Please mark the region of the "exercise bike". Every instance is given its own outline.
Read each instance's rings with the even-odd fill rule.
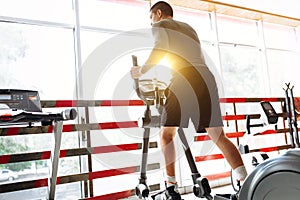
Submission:
[[[136,196],[140,199],[153,199],[157,200],[160,199],[160,193],[155,194],[150,197],[149,195],[150,191],[147,182],[146,170],[147,163],[149,142],[150,128],[157,128],[161,127],[160,115],[152,115],[150,107],[155,106],[159,114],[160,113],[164,104],[164,91],[167,87],[166,83],[160,81],[154,80],[134,80],[136,92],[139,98],[143,100],[146,106],[143,118],[139,119],[139,127],[144,128],[143,143],[142,153],[141,170],[140,174],[139,183],[135,189]],[[212,200],[211,189],[208,180],[204,177],[202,177],[198,170],[194,161],[194,158],[188,144],[183,128],[179,126],[178,131],[179,137],[181,140],[185,153],[189,166],[191,170],[193,183],[193,192],[196,197]],[[133,65],[138,67],[137,57],[133,55],[132,57]]]

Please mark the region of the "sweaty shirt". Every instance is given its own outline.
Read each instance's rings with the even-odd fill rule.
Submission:
[[[165,57],[171,65],[173,73],[187,67],[191,67],[192,66],[200,70],[202,67],[207,68],[205,62],[203,55],[201,51],[201,47],[199,39],[196,32],[191,26],[186,23],[178,21],[171,19],[164,19],[152,25],[152,32],[154,39],[155,43],[150,55],[145,63],[142,67],[142,73],[145,73],[157,64]]]

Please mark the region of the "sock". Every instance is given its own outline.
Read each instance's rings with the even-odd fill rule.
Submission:
[[[241,181],[243,181],[247,176],[247,172],[245,166],[243,165],[244,166],[240,166],[234,169],[233,172],[233,176],[236,180]]]
[[[166,179],[166,187],[169,188],[167,187],[175,186],[175,189],[177,187],[177,183],[176,178],[175,176],[167,176]]]

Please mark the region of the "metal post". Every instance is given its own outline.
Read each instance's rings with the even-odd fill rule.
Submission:
[[[285,84],[287,85],[287,89],[284,89],[285,93],[285,101],[286,111],[288,122],[289,128],[291,148],[295,148],[294,138],[293,131],[292,123],[291,114],[290,100],[288,91],[289,89],[289,84]]]
[[[211,193],[211,189],[208,181],[205,177],[201,177],[201,175],[198,170],[193,156],[190,148],[183,130],[183,128],[179,127],[178,129],[178,133],[182,143],[185,153],[186,157],[192,173],[192,177],[194,185],[193,190],[194,195],[197,197],[201,198],[205,198],[209,200],[213,200],[213,198],[210,193]]]
[[[81,99],[80,100],[84,99],[84,91],[83,89],[84,85],[83,80],[83,76],[81,72],[82,68],[82,64],[81,43],[81,27],[79,13],[80,12],[79,5],[79,0],[73,0],[73,5],[74,15],[75,25],[73,30],[74,38],[75,63],[75,68],[77,76],[76,77],[76,91],[77,99]],[[94,196],[93,191],[93,180],[89,181],[82,181],[81,183],[81,187],[82,191],[81,193],[83,197],[88,197],[88,196],[92,197]],[[79,156],[80,164],[81,169],[86,167],[86,163],[88,166],[89,172],[91,172],[92,168],[91,169],[92,164],[91,155],[87,155],[88,159],[87,162],[85,156]],[[81,113],[82,117],[86,124],[88,124],[89,120],[87,119],[89,114],[85,111],[85,115]],[[89,148],[90,138],[90,132],[87,132],[87,142],[88,144],[84,146]],[[81,134],[85,134],[84,132],[80,133],[81,132],[78,132],[79,136]],[[85,141],[79,141],[79,143],[83,142]],[[80,137],[78,138],[84,138],[82,137],[78,136]],[[84,110],[87,111],[87,108]],[[80,117],[77,118],[80,119]],[[81,123],[80,120],[79,123]]]
[[[192,173],[193,182],[196,183],[196,179],[202,176],[200,174],[195,163],[194,158],[191,151],[185,135],[183,130],[180,126],[178,129],[178,134],[182,143],[185,153],[188,163],[190,167],[190,169]]]
[[[147,176],[146,177],[147,167],[148,154],[149,142],[150,132],[150,128],[146,128],[144,129],[143,142],[143,148],[142,153],[143,153],[142,157],[141,170],[140,179],[140,183],[145,184],[146,184]]]
[[[62,135],[63,121],[56,121],[58,122],[54,122],[54,126],[53,137],[54,137],[53,146],[51,150],[51,165],[49,169],[50,173],[48,174],[50,175],[48,181],[48,199],[50,200],[54,200],[55,197],[56,183],[58,171],[58,166],[59,162],[60,152],[61,139]]]
[[[295,109],[295,105],[294,101],[293,90],[294,86],[289,89],[288,93],[290,100],[290,107],[291,119],[291,123],[293,131],[295,146],[297,148],[299,148],[299,137],[298,132],[297,119],[297,115]]]

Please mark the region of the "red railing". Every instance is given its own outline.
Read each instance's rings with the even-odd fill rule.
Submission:
[[[263,101],[278,102],[283,104],[284,98],[220,98],[221,104],[231,104],[233,107],[233,112],[223,117],[224,122],[233,121],[235,132],[225,133],[230,139],[236,139],[237,145],[239,142],[239,138],[245,135],[245,130],[239,130],[238,121],[246,120],[246,115],[250,115],[254,118],[258,119],[260,115],[256,113],[251,113],[237,114],[237,104],[242,104],[247,107],[247,103],[253,103]],[[96,154],[104,154],[138,150],[142,149],[142,143],[127,143],[125,144],[118,144],[92,147],[88,145],[84,148],[68,149],[60,150],[60,158],[75,156],[90,156]],[[115,176],[138,173],[140,169],[139,166],[129,166],[125,167],[97,171],[91,171],[84,173],[58,177],[56,183],[59,184],[82,181],[88,181],[92,184],[93,180]],[[88,101],[80,100],[76,101],[72,100],[59,100],[55,101],[42,101],[43,108],[78,107],[85,107],[124,106],[142,106],[145,104],[140,100],[110,100]],[[133,128],[138,128],[137,121],[121,121],[119,122],[89,123],[67,124],[63,125],[63,132],[88,132],[94,130],[103,130]],[[25,127],[8,127],[0,129],[0,137],[13,137],[19,135],[34,134],[53,133],[53,126],[35,126],[31,128]],[[42,152],[19,153],[21,154],[0,155],[0,164],[14,163],[28,161],[50,159],[50,151],[41,151]],[[19,183],[14,183],[2,184],[0,188],[0,193],[43,187],[48,185],[47,179],[36,179],[38,180],[26,181]],[[90,196],[84,199],[115,199],[124,198],[134,195],[134,189],[123,191],[118,191],[113,193],[96,196],[90,191]],[[200,155],[195,154],[195,162],[204,162],[210,160],[218,160],[224,158],[222,154]],[[262,148],[251,149],[251,152],[264,151],[264,152],[277,151],[289,148],[290,146],[287,144],[280,146],[270,146]],[[276,130],[266,130],[259,135],[284,134],[288,131],[285,126],[284,120],[283,126]],[[211,174],[204,174],[210,180],[218,179],[230,176],[228,170],[221,173]],[[195,142],[206,142],[211,139],[205,134],[195,136]],[[155,170],[160,168],[160,163],[150,163],[147,170]],[[157,140],[150,143],[150,148],[158,148]],[[159,189],[160,182],[157,183],[149,187],[153,190]],[[90,165],[89,169],[93,169]],[[92,186],[89,190],[93,190]],[[93,164],[90,161],[89,165]]]

